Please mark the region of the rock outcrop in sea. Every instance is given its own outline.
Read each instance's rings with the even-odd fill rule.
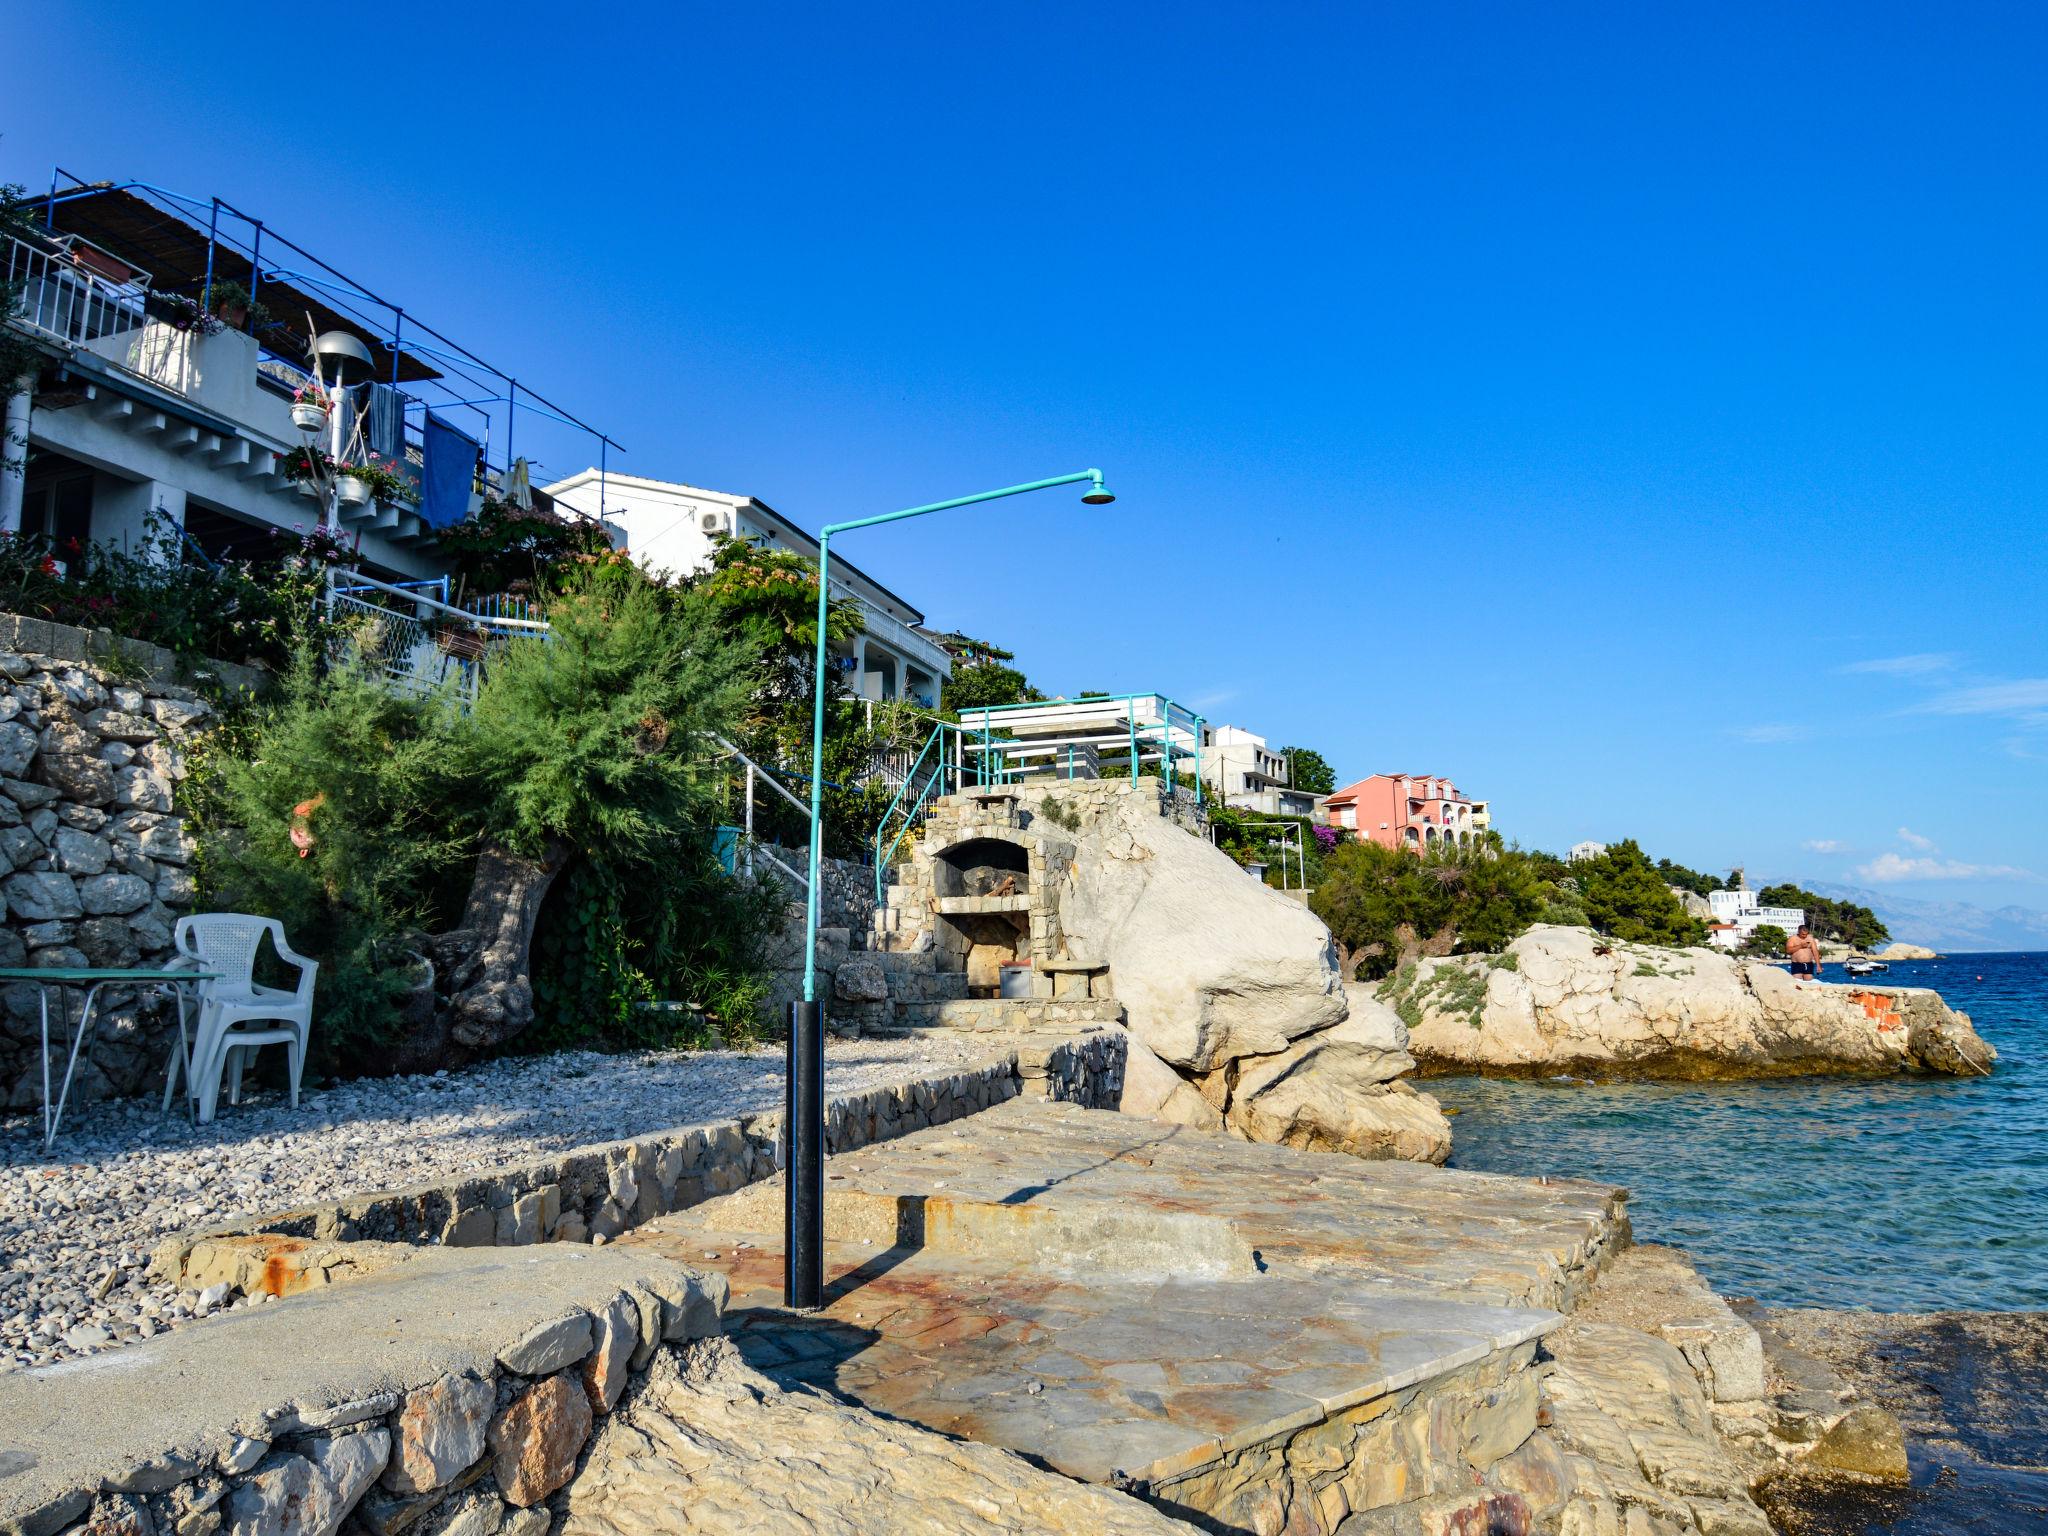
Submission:
[[[1562,1073],[1611,1078],[1726,1079],[1810,1073],[1938,1073],[1970,1075],[1989,1071],[1997,1052],[1932,989],[1822,983],[1794,977],[1779,967],[1702,948],[1675,950],[1609,941],[1587,929],[1538,925],[1499,954],[1423,959],[1382,982],[1379,993],[1409,1024],[1409,1047],[1424,1072],[1544,1075]]]

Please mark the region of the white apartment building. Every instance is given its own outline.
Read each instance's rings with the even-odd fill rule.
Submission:
[[[1243,728],[1228,725],[1204,728],[1200,772],[1211,793],[1228,806],[1267,815],[1314,817],[1320,808],[1320,797],[1292,787],[1291,763],[1285,755],[1270,748],[1266,738]]]
[[[1594,860],[1603,856],[1607,851],[1607,845],[1597,841],[1588,840],[1573,844],[1568,855],[1568,861],[1574,863]]]
[[[756,498],[667,481],[602,472],[594,466],[544,488],[558,503],[594,517],[601,511],[606,524],[620,535],[630,556],[650,574],[678,576],[709,569],[715,540],[725,535],[817,559],[819,546],[812,535]],[[941,685],[951,672],[951,656],[922,629],[924,614],[835,552],[831,564],[832,595],[857,599],[865,615],[865,630],[847,645],[835,646],[835,657],[854,696],[880,700],[909,699],[930,708],[938,706]]]
[[[1756,894],[1745,887],[1733,890],[1718,889],[1709,893],[1707,899],[1712,915],[1711,943],[1729,949],[1739,949],[1759,926],[1775,926],[1789,936],[1806,923],[1806,915],[1803,909],[1759,905]]]
[[[590,446],[604,436],[425,323],[415,311],[359,287],[276,228],[217,199],[193,198],[146,184],[60,181],[30,205],[31,225],[0,231],[0,278],[19,288],[16,312],[0,322],[36,349],[32,372],[0,383],[6,445],[0,449],[0,529],[139,551],[151,523],[170,540],[169,557],[198,560],[275,556],[325,515],[291,465],[316,450],[346,464],[385,463],[406,487],[402,493],[342,504],[334,530],[369,576],[420,583],[442,575],[438,536],[503,488],[514,450],[532,460],[569,435]],[[319,426],[297,424],[293,399],[318,372],[332,400]]]

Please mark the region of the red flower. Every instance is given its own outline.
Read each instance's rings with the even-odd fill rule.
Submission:
[[[45,556],[40,563],[41,573],[47,576],[56,576],[58,572],[57,564],[53,558]]]

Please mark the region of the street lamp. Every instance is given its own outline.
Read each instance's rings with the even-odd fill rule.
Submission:
[[[835,534],[1069,484],[1088,482],[1083,503],[1100,506],[1114,502],[1099,469],[1092,469],[824,526],[818,534],[819,570],[810,796],[810,829],[803,1001],[791,1004],[786,1099],[787,1177],[785,1212],[785,1303],[793,1309],[814,1310],[823,1304],[823,1019],[816,988],[816,942],[819,923],[822,828],[822,766],[825,711],[829,596],[829,544]]]

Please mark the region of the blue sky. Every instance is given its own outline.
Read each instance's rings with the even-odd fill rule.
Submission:
[[[2040,612],[2048,473],[2043,262],[2048,12],[2029,6],[1092,5],[820,7],[357,7],[357,42],[299,40],[276,7],[212,6],[204,26],[167,25],[161,6],[0,2],[11,32],[65,40],[0,59],[0,176],[42,183],[51,167],[229,197],[613,433],[625,471],[752,493],[811,525],[1100,463],[1122,498],[1104,514],[1059,493],[869,534],[846,552],[949,625],[1008,643],[1045,688],[1162,689],[1284,743],[1316,745],[1349,777],[1383,769],[1450,772],[1528,844],[1630,836],[1687,863],[1877,885],[1900,894],[2048,907],[2048,664]],[[590,461],[573,441],[535,438],[558,473]]]

